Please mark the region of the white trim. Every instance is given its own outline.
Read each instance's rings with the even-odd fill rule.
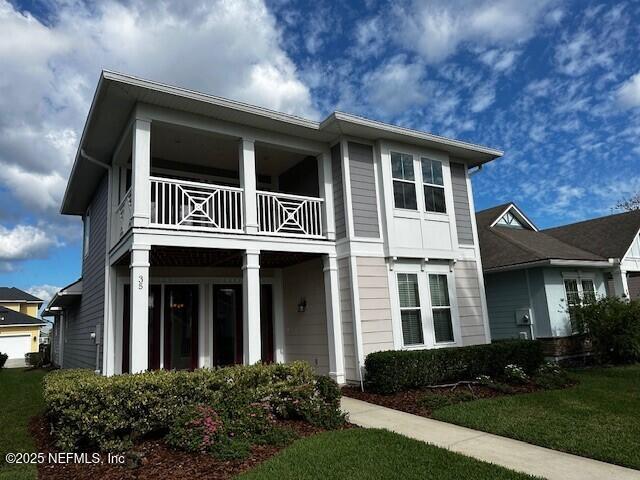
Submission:
[[[6,324],[0,325],[0,329],[4,328],[23,327],[34,327],[45,326],[47,325],[46,321],[45,323],[25,324]]]
[[[542,260],[529,262],[486,269],[484,273],[493,273],[512,270],[517,270],[521,269],[547,265],[561,267],[590,268],[610,268],[613,266],[611,262],[607,261],[568,260],[551,259],[549,260]]]
[[[515,205],[516,204],[510,203],[502,212],[492,223],[490,226],[490,228],[494,227],[498,222],[505,214],[511,210],[514,210],[516,218],[523,223],[527,224],[532,230],[537,232],[538,228],[531,222],[527,218]]]

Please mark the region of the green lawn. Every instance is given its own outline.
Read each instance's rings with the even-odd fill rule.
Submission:
[[[4,460],[6,452],[34,452],[34,445],[28,430],[29,419],[42,411],[43,406],[41,381],[46,372],[39,370],[28,371],[24,369],[1,369],[0,374],[0,399],[2,403],[0,419],[0,480],[10,480],[33,479],[37,477],[36,465],[7,465]]]
[[[640,470],[640,365],[623,367],[593,369],[575,373],[580,383],[576,386],[565,390],[553,390],[523,395],[510,396],[462,403],[436,410],[432,416],[437,419],[525,441],[531,443]]]
[[[383,430],[367,429],[352,429],[348,430],[329,432],[299,440],[276,456],[254,469],[240,476],[241,480],[271,479],[276,480],[321,479],[393,479],[397,478],[423,480],[485,480],[528,479],[534,478],[490,464],[479,461]]]

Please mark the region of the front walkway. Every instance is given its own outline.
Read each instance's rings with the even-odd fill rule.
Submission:
[[[628,480],[640,480],[640,471],[634,470],[533,445],[523,442],[391,409],[347,397],[342,397],[342,410],[348,414],[349,421],[356,425],[367,428],[382,428],[471,457],[532,475],[543,477],[552,480],[600,480],[605,479]]]

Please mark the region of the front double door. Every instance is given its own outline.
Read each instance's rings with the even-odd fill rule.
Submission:
[[[159,369],[161,365],[161,343],[163,343],[163,369],[197,369],[199,354],[199,332],[198,323],[200,307],[199,284],[164,284],[164,305],[162,305],[162,285],[152,284],[149,288],[148,331],[148,365],[151,370]],[[212,366],[220,366],[243,363],[243,339],[242,284],[215,285],[213,287],[211,333],[212,337]],[[272,290],[271,285],[261,285],[261,329],[262,361],[271,363],[274,359],[273,311]],[[130,370],[130,285],[124,285],[123,299],[122,372],[127,374]],[[163,310],[165,319],[160,316]]]

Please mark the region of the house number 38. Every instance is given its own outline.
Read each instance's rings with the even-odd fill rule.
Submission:
[[[143,275],[139,275],[138,278],[138,289],[141,290],[143,289],[144,285],[144,277]]]

